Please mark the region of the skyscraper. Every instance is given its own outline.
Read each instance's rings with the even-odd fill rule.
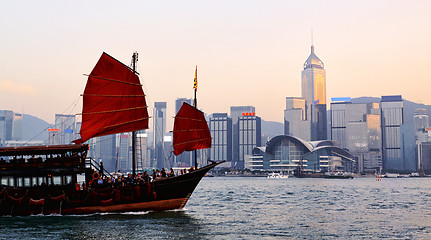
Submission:
[[[311,129],[310,121],[306,119],[306,102],[304,98],[288,97],[286,99],[286,108],[284,112],[284,131],[285,135],[297,137],[307,141],[311,141],[311,133],[310,129]]]
[[[239,160],[236,167],[244,168],[244,163],[247,155],[252,155],[253,148],[261,146],[261,118],[255,115],[254,111],[253,113],[245,113],[238,119],[239,145],[238,144],[239,149],[238,154],[239,152]]]
[[[55,144],[70,144],[74,139],[75,141],[75,115],[55,114],[55,128],[58,129],[58,135],[56,138],[58,142]]]
[[[382,96],[380,104],[381,115],[382,143],[383,165],[383,169],[388,170],[405,170],[405,160],[403,156],[401,126],[404,122],[403,113],[403,100],[401,95],[396,95],[394,96]]]
[[[116,167],[123,172],[126,172],[131,170],[132,168],[131,164],[132,165],[130,157],[130,144],[131,140],[129,134],[120,134],[119,138],[119,142],[118,153],[117,152],[118,157],[116,165],[118,165]]]
[[[210,152],[210,156],[211,160],[215,161],[219,161],[226,160],[230,168],[231,164],[232,158],[232,119],[228,117],[227,113],[214,113],[209,119],[209,127],[211,134],[212,139]]]
[[[117,159],[116,138],[116,134],[111,135],[102,136],[95,138],[95,156],[96,160],[102,160],[103,162],[104,167],[108,172],[112,172],[117,170]],[[92,140],[91,138],[90,141]]]
[[[157,168],[160,169],[165,167],[165,158],[163,149],[164,147],[164,138],[166,130],[166,109],[167,103],[165,102],[155,102],[154,106],[153,121],[154,127],[153,125],[154,137],[154,155],[155,159],[157,162]]]
[[[21,113],[14,113],[13,127],[12,134],[12,139],[15,140],[22,140],[23,134],[23,114]]]
[[[331,104],[331,130],[332,140],[337,141],[340,145],[340,147],[349,151],[357,159],[357,170],[361,172],[364,171],[380,171],[382,166],[381,141],[380,119],[380,115],[378,103],[351,103],[350,98],[333,98]]]
[[[421,173],[426,169],[428,173],[431,168],[431,154],[430,156],[431,150],[431,130],[429,127],[429,118],[426,109],[420,108],[415,110],[414,121],[415,134],[416,144],[415,148],[416,152],[416,160],[417,168]]]
[[[12,135],[13,123],[14,115],[13,111],[7,110],[0,110],[0,145],[4,144],[5,142],[12,139]]]
[[[233,143],[232,158],[232,167],[237,168],[242,168],[239,164],[240,160],[239,155],[239,128],[238,123],[239,119],[243,114],[244,113],[255,113],[255,107],[251,106],[231,106],[230,111],[230,116],[232,120],[232,139]]]
[[[305,119],[311,121],[311,140],[323,140],[327,138],[327,134],[326,131],[327,127],[326,106],[326,73],[323,62],[315,55],[314,51],[314,47],[312,44],[311,49],[311,53],[304,64],[304,69],[302,72],[302,97],[306,102],[306,114]]]

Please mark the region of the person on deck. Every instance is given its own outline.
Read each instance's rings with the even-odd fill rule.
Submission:
[[[169,171],[168,177],[174,177],[175,175],[175,174],[172,168],[170,168],[170,173]]]

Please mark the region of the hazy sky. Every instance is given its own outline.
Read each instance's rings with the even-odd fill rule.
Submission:
[[[133,51],[139,51],[138,66],[149,106],[153,107],[155,101],[166,101],[168,105],[168,115],[173,116],[175,99],[179,97],[193,97],[194,66],[198,64],[198,104],[206,113],[229,112],[230,106],[251,105],[256,107],[256,113],[265,120],[282,122],[286,97],[301,97],[301,72],[305,61],[310,54],[311,32],[313,28],[315,53],[324,62],[327,75],[327,99],[334,97],[355,97],[366,96],[379,97],[383,95],[402,94],[404,99],[431,105],[431,1],[286,1],[255,1],[249,0],[185,1],[181,0],[157,1],[1,1],[0,26],[0,108],[34,115],[52,123],[56,112],[71,114],[80,112],[86,79],[82,74],[89,74],[103,51],[129,65]]]

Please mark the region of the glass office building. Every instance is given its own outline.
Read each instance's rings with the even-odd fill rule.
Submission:
[[[383,169],[388,170],[405,170],[405,165],[403,155],[402,147],[402,143],[401,126],[404,122],[403,113],[403,101],[401,95],[397,95],[393,96],[382,96],[380,104],[381,116],[382,142],[383,165]]]
[[[209,119],[209,127],[211,134],[212,139],[210,153],[210,159],[214,161],[223,161],[223,160],[227,161],[229,168],[232,164],[232,118],[228,117],[227,113],[214,113]]]
[[[247,155],[251,155],[253,148],[261,146],[261,118],[253,114],[255,113],[244,113],[244,116],[239,117],[238,126],[239,146],[238,144],[239,150],[239,168],[244,168],[244,162]]]
[[[327,138],[326,129],[327,122],[326,115],[326,73],[323,62],[315,55],[314,50],[314,46],[311,46],[311,53],[310,55],[304,64],[304,69],[302,72],[302,98],[306,100],[306,119],[311,121],[311,140],[323,140]]]
[[[154,141],[153,140],[154,146],[154,157],[157,163],[157,168],[160,169],[165,168],[164,144],[164,138],[166,130],[166,111],[167,103],[165,102],[155,102],[154,105],[153,121]]]

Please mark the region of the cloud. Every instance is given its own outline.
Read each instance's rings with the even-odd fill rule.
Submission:
[[[32,85],[28,84],[24,84],[13,82],[9,80],[0,80],[0,92],[3,93],[21,94],[25,94],[32,95],[36,94],[36,90]]]

